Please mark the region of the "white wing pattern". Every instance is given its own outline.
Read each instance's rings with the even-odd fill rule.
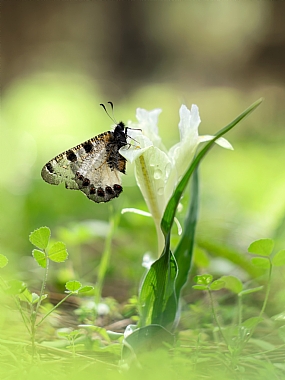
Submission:
[[[43,168],[41,172],[42,178],[48,183],[56,185],[64,182],[67,189],[81,190],[88,198],[97,203],[103,202],[107,202],[114,198],[119,196],[122,191],[120,172],[125,174],[126,160],[119,152],[120,147],[127,145],[127,129],[123,122],[119,122],[113,131],[108,131],[86,141],[60,154],[48,162]]]

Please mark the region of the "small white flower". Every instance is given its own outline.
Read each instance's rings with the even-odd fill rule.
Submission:
[[[211,140],[215,136],[199,136],[198,132],[198,128],[201,121],[197,105],[192,105],[191,111],[184,105],[182,105],[179,112],[180,116],[179,128],[180,136],[180,142],[171,147],[168,153],[163,145],[159,136],[157,124],[159,115],[162,111],[158,109],[150,111],[138,108],[136,114],[138,122],[137,124],[128,123],[128,127],[140,130],[128,129],[128,134],[135,142],[132,147],[126,146],[120,149],[120,153],[129,161],[135,163],[135,172],[137,183],[147,204],[149,210],[154,220],[156,226],[158,237],[158,254],[161,254],[164,244],[164,240],[160,225],[161,220],[167,204],[178,182],[189,166],[194,156],[199,143]],[[223,138],[219,138],[214,142],[223,147],[229,149],[233,149],[230,143]]]

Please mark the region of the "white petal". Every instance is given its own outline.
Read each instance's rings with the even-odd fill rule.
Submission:
[[[180,121],[178,127],[179,127],[180,135],[180,141],[181,141],[186,138],[186,136],[192,139],[193,140],[197,140],[198,136],[198,128],[201,121],[199,114],[199,110],[197,106],[193,104],[191,108],[191,111],[184,105],[181,106],[179,111],[180,117]]]
[[[180,223],[178,219],[175,217],[174,220],[175,224],[176,223],[178,231],[178,232],[179,237],[182,233],[182,228]]]
[[[142,156],[135,160],[135,171],[137,182],[150,211],[154,219],[160,221],[166,205],[165,192],[165,188],[169,174],[171,170],[171,163],[166,153],[153,146],[146,150]]]
[[[230,143],[229,141],[222,137],[220,138],[219,138],[214,142],[216,143],[222,147],[226,149],[234,150],[232,149],[234,149]],[[205,135],[203,136],[199,136],[199,143],[208,141],[212,140],[215,136],[209,135]]]
[[[127,145],[123,147],[119,150],[119,153],[130,162],[132,163],[134,161],[147,150],[153,145],[152,141],[147,137],[143,135],[141,131],[134,130],[128,129],[128,137],[131,139],[129,140],[131,145]]]
[[[147,126],[147,128],[152,130],[152,133],[154,133],[158,135],[158,129],[157,125],[158,121],[158,117],[162,111],[161,109],[155,109],[151,111],[148,111],[144,109],[138,108],[137,107],[136,113],[137,121],[138,119],[139,123]]]
[[[148,111],[144,109],[138,108],[137,107],[136,116],[139,123],[139,128],[141,128],[144,135],[145,135],[152,141],[154,145],[159,146],[161,143],[161,139],[158,133],[158,126],[157,128],[158,121],[158,117],[162,111],[161,109],[155,109],[151,111]]]
[[[128,213],[128,212],[133,213],[144,216],[151,217],[152,215],[148,212],[138,209],[134,208],[125,208],[121,210],[121,214]]]

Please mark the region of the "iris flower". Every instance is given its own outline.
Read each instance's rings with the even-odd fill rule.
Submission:
[[[126,146],[120,149],[120,154],[126,158],[129,162],[134,162],[135,168],[135,174],[137,183],[148,207],[149,213],[135,209],[125,209],[121,212],[135,212],[143,215],[152,216],[155,224],[158,238],[158,254],[160,255],[164,246],[164,238],[160,226],[161,220],[168,202],[174,191],[179,181],[189,166],[196,152],[198,145],[202,142],[209,141],[215,137],[210,135],[199,136],[198,132],[198,128],[201,121],[198,107],[193,104],[190,111],[184,104],[179,109],[180,121],[178,126],[180,134],[180,141],[171,147],[168,151],[164,146],[158,133],[158,119],[161,109],[156,109],[149,111],[139,108],[136,112],[137,123],[128,123],[127,127],[132,129],[128,129],[128,135],[133,141],[132,146]],[[230,143],[225,138],[219,138],[215,142],[219,145],[227,149],[233,149]]]

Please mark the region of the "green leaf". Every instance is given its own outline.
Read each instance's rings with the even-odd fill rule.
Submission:
[[[196,290],[208,290],[208,286],[206,285],[193,285],[192,288]]]
[[[261,317],[253,317],[251,318],[250,318],[243,322],[242,325],[243,326],[249,329],[255,328],[257,325],[263,321],[263,318]]]
[[[42,251],[40,251],[36,249],[35,248],[32,252],[32,254],[34,258],[41,267],[46,268],[46,265],[47,261],[45,253]]]
[[[195,276],[193,280],[198,284],[201,285],[208,285],[212,282],[213,278],[214,277],[210,274],[205,274],[203,275],[199,275]]]
[[[257,292],[261,290],[263,290],[264,287],[262,286],[258,286],[260,287],[254,287],[256,288],[247,289],[242,291],[237,295],[242,296],[246,295]]]
[[[105,331],[107,332],[109,339],[109,340],[113,341],[121,339],[125,336],[123,335],[125,334],[116,332],[109,330]]]
[[[271,239],[260,239],[251,243],[248,249],[248,252],[259,255],[264,256],[269,256],[271,253],[273,249],[274,245],[274,241]]]
[[[175,250],[174,254],[178,267],[178,271],[175,286],[176,296],[178,300],[179,298],[180,292],[184,285],[187,283],[191,266],[193,253],[195,233],[198,214],[199,195],[198,186],[198,169],[194,171],[193,176],[191,190],[191,201],[189,207],[188,212],[186,216],[183,230],[183,234]]]
[[[8,263],[8,259],[5,255],[1,254],[0,255],[0,268],[4,268]]]
[[[223,276],[219,279],[222,280],[225,282],[225,286],[224,287],[237,294],[241,292],[243,288],[242,282],[236,277],[234,276],[229,275],[227,276]]]
[[[221,289],[225,287],[225,283],[224,281],[219,279],[220,280],[216,280],[211,283],[209,287],[212,290],[216,291]]]
[[[275,254],[273,258],[272,263],[275,266],[281,266],[285,265],[285,249],[284,249],[282,250],[281,250]]]
[[[249,107],[229,124],[223,128],[216,134],[214,139],[210,141],[204,146],[193,160],[190,166],[180,181],[176,188],[174,193],[170,199],[165,210],[161,223],[161,228],[165,236],[166,236],[172,227],[177,207],[179,203],[181,197],[185,189],[192,174],[202,159],[208,152],[218,138],[222,136],[230,130],[244,118],[260,105],[263,99],[259,99]]]
[[[285,341],[285,325],[281,326],[278,330],[278,334],[279,336],[283,341],[284,343]]]
[[[270,266],[270,261],[266,258],[259,257],[255,257],[251,259],[252,264],[256,266],[257,267],[264,269],[268,269]]]
[[[35,246],[39,248],[44,250],[47,248],[51,233],[50,229],[47,227],[39,227],[41,228],[37,229],[34,231],[29,235],[29,241]]]
[[[32,293],[26,288],[22,293],[18,295],[18,297],[21,301],[26,302],[31,304],[32,302]]]
[[[280,313],[271,317],[271,319],[273,319],[275,321],[283,321],[284,323],[285,319],[285,311],[284,311]]]
[[[55,262],[63,262],[67,259],[68,255],[65,244],[62,242],[55,242],[50,248],[48,252],[48,255],[49,259]]]
[[[168,256],[165,252],[160,258],[153,263],[146,276],[143,282],[139,296],[140,312],[140,316],[139,327],[151,324],[159,324],[166,326],[174,321],[177,307],[177,301],[175,295],[175,280],[177,272],[177,266],[174,258],[171,254],[170,260],[168,260]]]
[[[48,295],[47,294],[43,294],[41,297],[37,294],[36,293],[32,293],[32,299],[31,303],[34,304],[38,303],[41,299],[41,301],[47,298]]]
[[[78,293],[83,293],[88,292],[94,290],[94,287],[92,286],[85,286],[81,287],[78,291]]]
[[[174,335],[160,325],[151,325],[141,328],[137,329],[132,333],[125,338],[125,344],[122,351],[122,356],[124,360],[128,360],[128,358],[132,358],[134,355],[138,356],[141,354],[148,353],[152,354],[155,350],[162,349],[166,349],[174,344]]]
[[[68,281],[65,285],[66,289],[71,292],[77,292],[82,286],[82,285],[79,281],[75,281],[76,280],[72,281]]]
[[[8,286],[9,286],[7,290],[6,289],[7,294],[14,295],[18,295],[24,292],[27,287],[26,283],[23,282],[18,280],[12,280],[8,282]]]

